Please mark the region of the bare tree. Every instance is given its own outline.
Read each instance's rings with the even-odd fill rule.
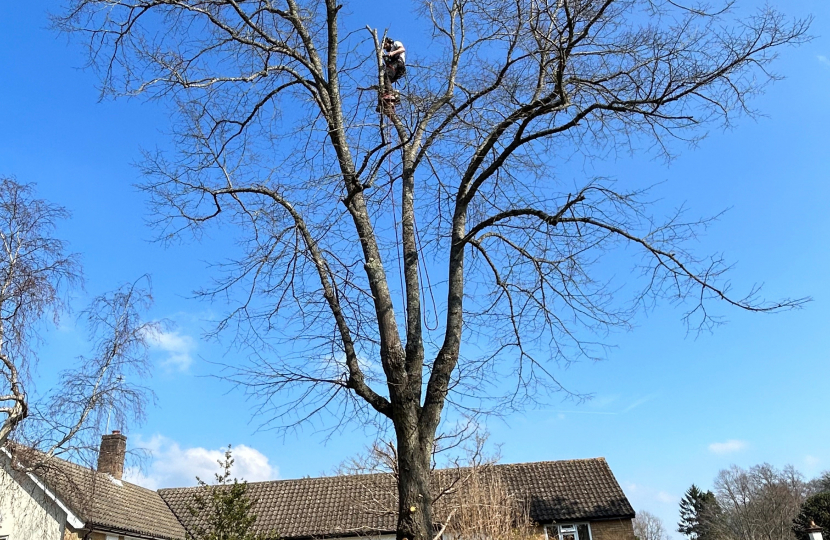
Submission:
[[[455,487],[440,493],[447,501],[441,501],[439,517],[442,527],[436,539],[445,531],[453,538],[468,540],[487,538],[502,540],[524,540],[538,537],[539,533],[529,515],[529,501],[523,500],[518,494],[510,492],[504,481],[495,469],[490,464],[478,464],[469,468],[458,470],[459,480]]]
[[[489,455],[485,453],[487,435],[462,428],[453,432],[452,443],[436,453],[448,453],[440,460],[434,456],[430,482],[430,494],[434,505],[435,529],[433,540],[448,537],[466,540],[483,538],[525,540],[539,537],[538,524],[533,522],[529,513],[529,501],[522,498],[528,494],[511,492],[496,465],[499,458],[498,454]],[[355,501],[359,510],[369,515],[395,516],[397,512],[397,495],[394,491],[399,475],[396,445],[393,441],[376,441],[363,452],[344,461],[336,470],[336,474],[359,475],[366,480],[362,483],[362,502]],[[394,476],[396,483],[377,481],[378,473]]]
[[[0,239],[3,251],[0,266],[0,357],[2,361],[3,394],[0,398],[0,411],[4,416],[0,425],[0,445],[6,442],[11,432],[30,414],[25,384],[32,359],[32,346],[37,342],[36,325],[45,316],[57,316],[63,308],[61,289],[62,285],[76,283],[79,279],[77,260],[66,254],[64,243],[52,236],[56,220],[66,217],[64,210],[32,197],[31,188],[4,177],[0,182]]]
[[[633,521],[634,535],[639,540],[668,540],[669,537],[662,521],[656,516],[646,511],[638,511]]]
[[[79,316],[87,328],[90,353],[67,363],[67,368],[61,371],[58,382],[35,404],[31,420],[17,439],[30,447],[42,449],[47,456],[60,456],[66,459],[89,462],[98,453],[101,433],[107,433],[110,426],[122,430],[143,421],[146,405],[155,399],[153,392],[142,384],[150,375],[149,340],[165,326],[164,322],[147,322],[143,315],[152,302],[146,277],[95,298]]]
[[[76,256],[67,252],[65,243],[54,235],[57,222],[67,217],[66,210],[35,197],[32,186],[4,177],[0,182],[0,240],[2,247],[0,267],[0,380],[3,384],[0,399],[0,447],[10,452],[23,445],[29,454],[24,467],[38,467],[53,456],[89,459],[97,450],[101,431],[108,422],[122,429],[128,421],[140,419],[144,405],[153,395],[138,383],[148,370],[147,339],[161,326],[143,321],[140,312],[149,307],[150,299],[146,277],[94,299],[81,316],[88,328],[92,354],[78,358],[74,367],[68,358],[56,385],[39,394],[27,388],[32,385],[31,371],[37,364],[37,347],[43,341],[38,331],[44,321],[67,315],[66,295],[82,285],[81,270]]]
[[[720,472],[715,482],[715,491],[719,504],[723,510],[718,519],[716,526],[722,537],[738,540],[789,540],[793,539],[792,524],[808,494],[810,488],[801,475],[791,465],[779,470],[768,464],[761,464],[745,470],[735,466]]]
[[[410,76],[397,106],[383,100],[384,77],[379,42],[384,33],[349,23],[347,4],[336,0],[72,0],[55,25],[82,38],[102,79],[102,95],[143,95],[174,104],[176,153],[147,152],[143,167],[162,239],[201,234],[210,225],[233,227],[239,248],[225,257],[215,284],[201,293],[231,302],[216,332],[231,331],[236,345],[250,345],[255,357],[233,377],[263,403],[257,415],[268,426],[290,427],[311,419],[336,427],[356,417],[394,430],[398,471],[398,540],[429,540],[433,526],[428,472],[437,430],[446,406],[472,413],[515,409],[561,388],[555,377],[556,362],[601,355],[600,334],[629,324],[636,312],[658,302],[683,303],[692,328],[710,328],[719,320],[708,310],[712,299],[750,311],[767,312],[801,305],[801,300],[763,301],[755,288],[738,297],[730,292],[722,259],[691,254],[687,244],[707,221],[686,220],[682,211],[663,219],[652,215],[647,192],[619,187],[601,178],[569,184],[557,176],[559,164],[577,152],[590,157],[637,148],[668,156],[676,141],[696,141],[711,123],[729,124],[736,114],[753,113],[748,101],[776,76],[768,69],[779,47],[804,41],[809,21],[790,21],[769,7],[741,19],[728,8],[686,7],[673,0],[416,0],[409,30],[432,38],[432,53],[419,55],[410,47]],[[613,251],[627,246],[642,256],[629,261],[636,271],[623,284],[608,278],[604,267]]]
[[[810,490],[810,495],[812,495],[824,492],[830,492],[830,471],[823,471],[819,476],[813,479],[808,483]]]

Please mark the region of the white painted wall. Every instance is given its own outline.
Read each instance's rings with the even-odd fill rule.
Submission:
[[[48,540],[62,540],[68,515],[36,485],[27,475],[10,469],[9,458],[4,454],[0,454],[0,537],[8,534],[9,540],[39,539]]]

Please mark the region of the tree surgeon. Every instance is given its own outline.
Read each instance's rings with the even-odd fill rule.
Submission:
[[[392,85],[397,83],[398,80],[406,74],[406,53],[405,48],[402,42],[386,37],[383,43],[383,54],[385,69],[385,91],[384,100],[393,101],[396,99]]]

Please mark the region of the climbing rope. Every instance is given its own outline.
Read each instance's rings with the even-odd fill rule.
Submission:
[[[418,260],[419,279],[421,286],[421,296],[425,298],[424,283],[424,279],[421,273],[423,266],[423,273],[426,277],[427,288],[430,298],[435,319],[435,323],[434,327],[429,324],[427,317],[427,310],[423,309],[423,321],[426,328],[430,331],[437,330],[439,324],[436,301],[434,296],[428,269],[426,265],[421,265],[420,263],[424,253],[418,228],[413,215],[413,227],[415,231],[419,255]]]
[[[408,318],[408,306],[406,300],[401,248],[401,244],[398,232],[397,215],[394,193],[394,179],[391,161],[391,151],[387,156],[387,171],[389,178],[390,192],[390,196],[392,207],[392,212],[395,235],[395,242],[399,275],[401,295],[405,318]],[[384,129],[388,130],[386,136],[386,140],[391,142],[391,128],[387,122]]]
[[[428,291],[435,323],[431,325],[427,315],[427,309],[422,309],[422,315],[424,326],[430,331],[438,330],[439,322],[437,308],[428,268],[420,262],[424,252],[418,228],[413,213],[413,227],[416,238],[417,248],[419,255],[417,259],[419,281],[421,297],[426,298]],[[390,196],[395,234],[396,251],[402,300],[404,308],[404,315],[408,320],[408,305],[406,299],[406,291],[405,287],[400,238],[398,232],[397,213],[394,194],[394,182],[393,167],[391,161],[391,152],[387,156],[387,173],[389,178]],[[396,104],[395,102],[388,103],[381,97],[381,136],[384,143],[391,144],[391,122],[384,120],[384,116],[389,116],[390,109],[393,116]],[[404,84],[408,84],[408,75],[404,73]]]

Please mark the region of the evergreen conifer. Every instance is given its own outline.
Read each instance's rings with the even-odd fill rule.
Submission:
[[[798,516],[793,521],[793,532],[798,540],[808,540],[808,535],[806,530],[811,527],[811,521],[823,528],[825,533],[830,532],[830,492],[825,491],[812,496],[805,501]]]
[[[231,469],[234,462],[230,445],[224,454],[224,461],[217,462],[223,469],[222,474],[216,474],[216,485],[210,485],[197,477],[200,489],[193,506],[189,507],[190,514],[198,518],[197,524],[187,535],[187,540],[278,540],[278,535],[270,533],[266,534],[252,532],[258,517],[251,511],[254,503],[247,495],[247,482],[231,478]]]
[[[720,512],[720,508],[712,491],[702,492],[694,483],[687,491],[680,503],[680,520],[677,530],[692,540],[715,540],[715,523]]]

